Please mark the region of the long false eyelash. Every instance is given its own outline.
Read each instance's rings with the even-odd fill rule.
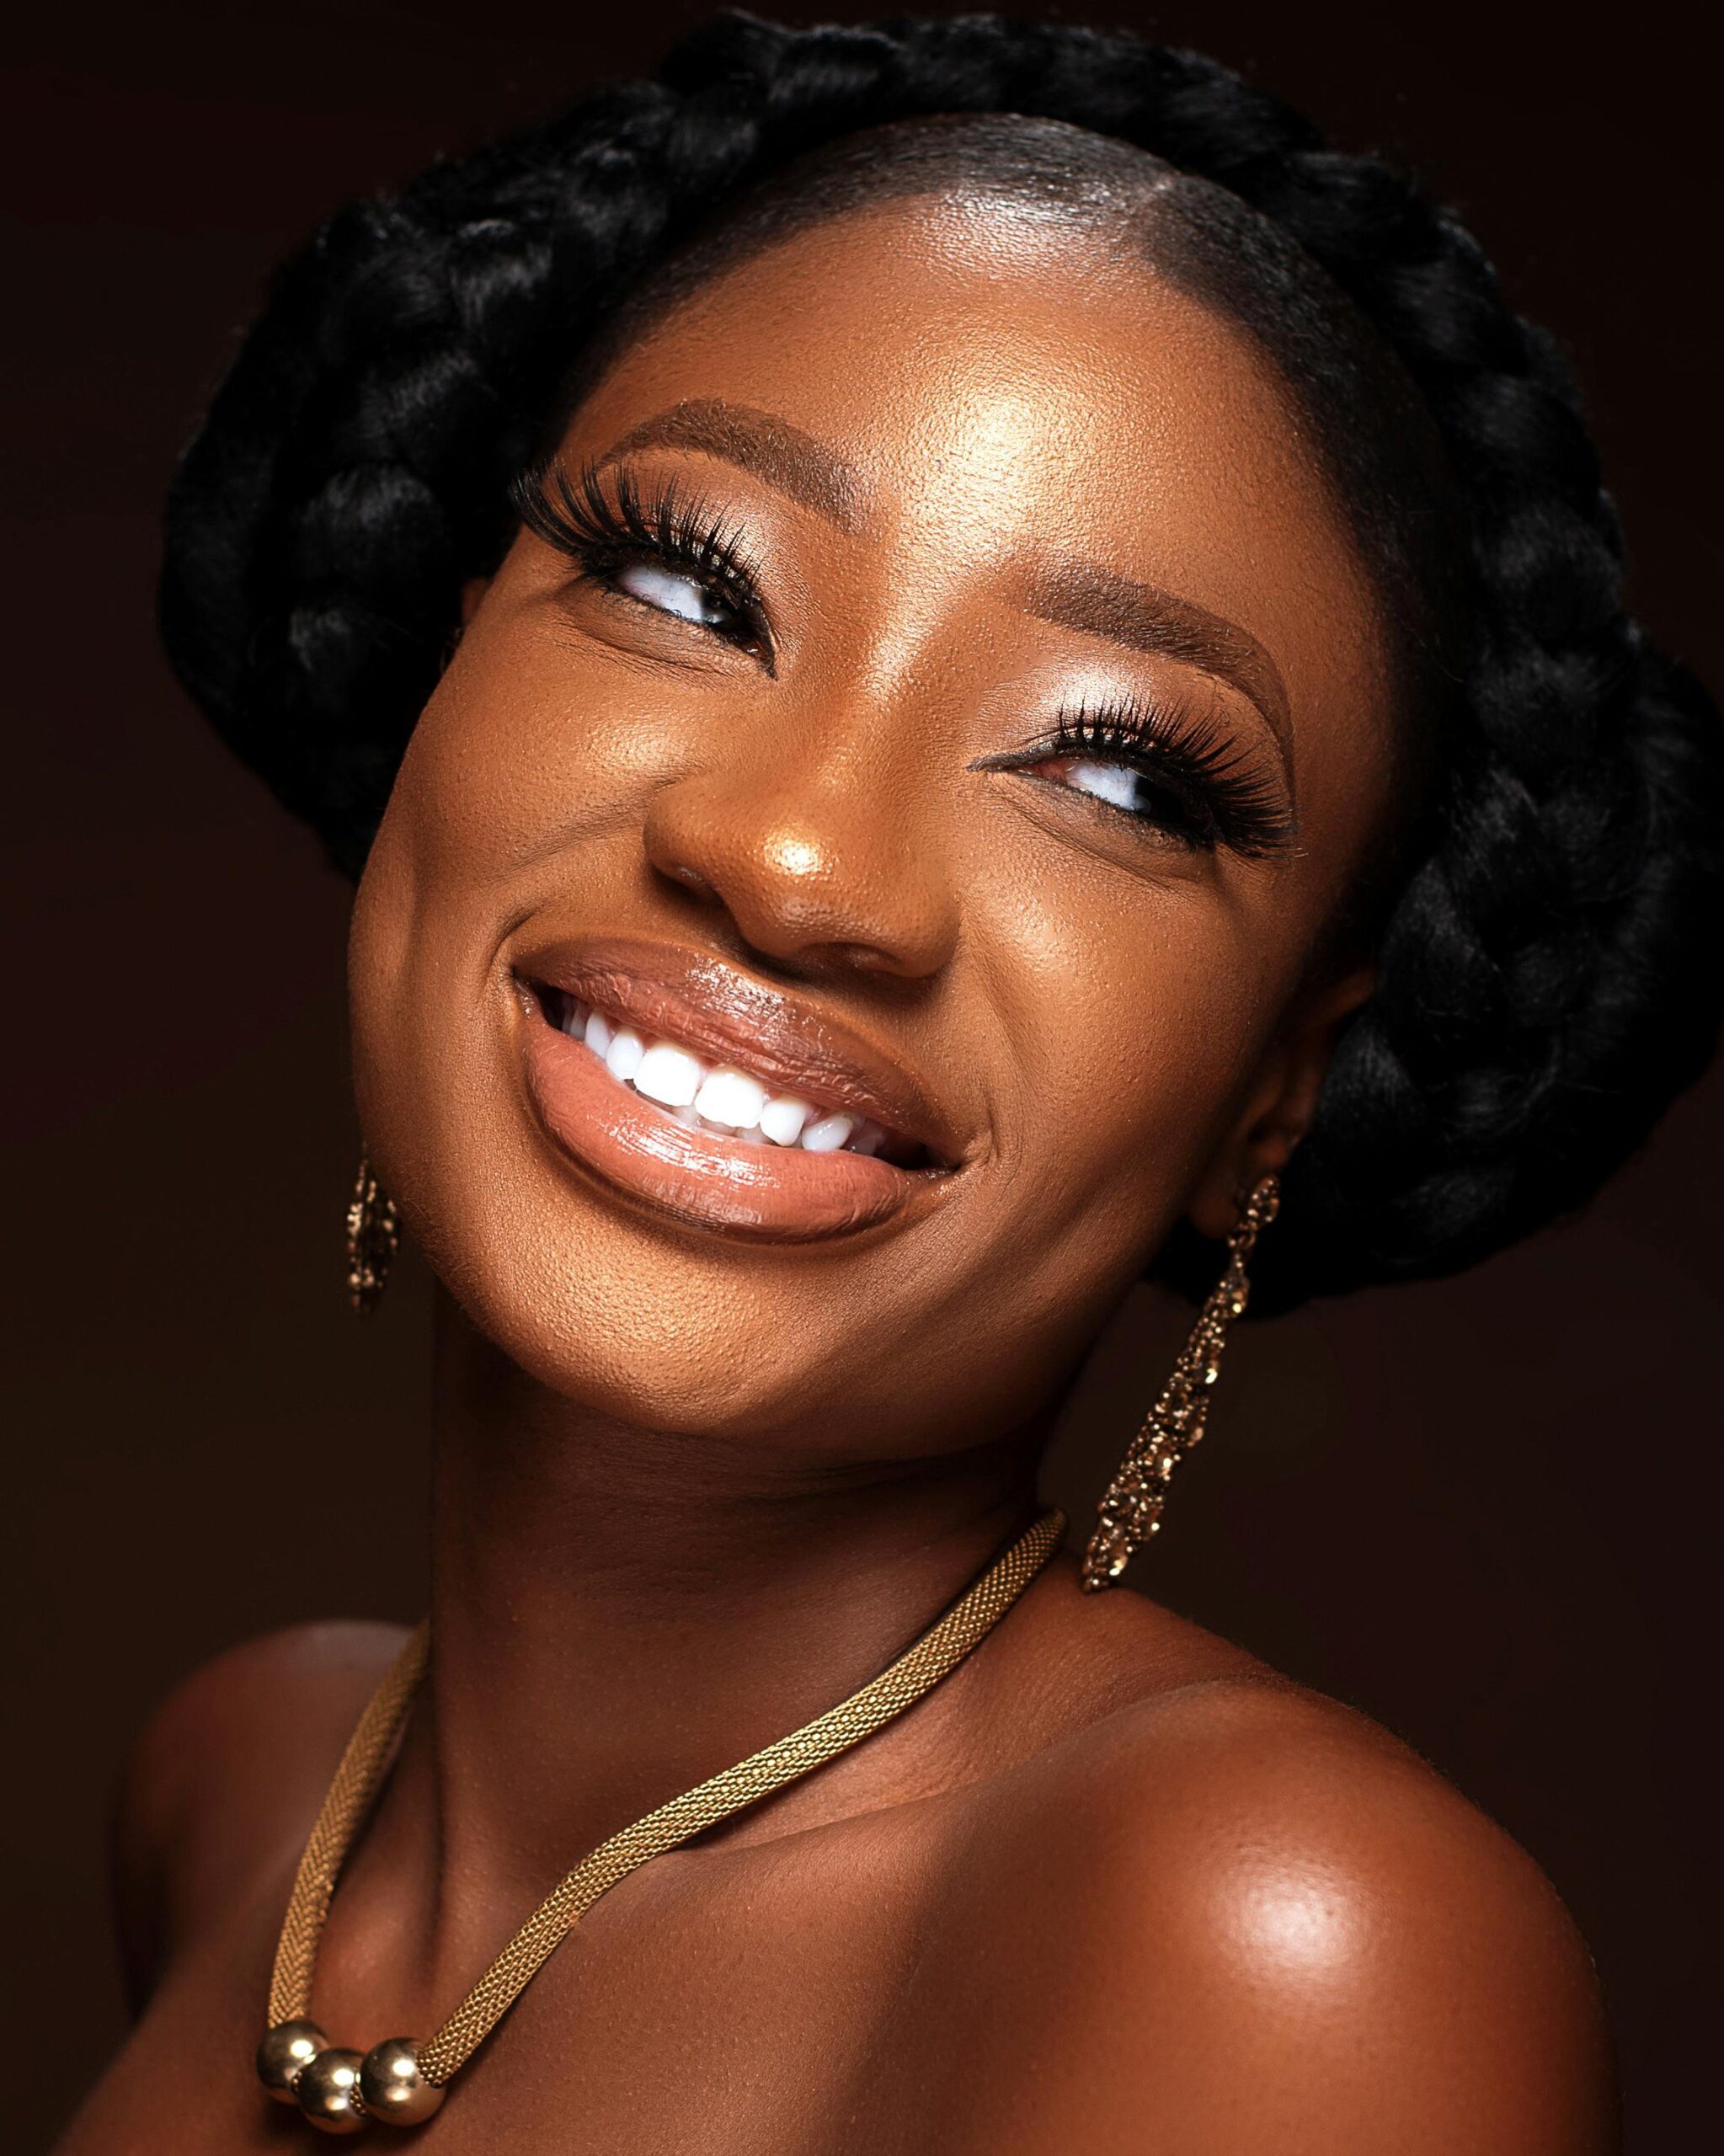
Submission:
[[[670,484],[647,496],[627,467],[616,470],[609,486],[590,462],[574,481],[555,463],[529,472],[515,481],[513,504],[525,527],[590,574],[601,575],[632,560],[645,559],[684,570],[709,584],[748,628],[751,647],[770,655],[770,639],[755,565],[739,530],[697,497],[688,496]]]
[[[1137,698],[1061,712],[1053,732],[1023,751],[979,760],[983,767],[1026,769],[1053,758],[1106,755],[1128,761],[1163,787],[1181,811],[1179,819],[1163,824],[1170,836],[1197,850],[1223,846],[1247,858],[1265,858],[1284,851],[1293,836],[1293,819],[1278,792],[1236,741],[1210,721],[1177,718]],[[542,467],[516,481],[513,503],[525,526],[588,574],[601,575],[632,559],[649,559],[686,569],[713,587],[750,631],[751,643],[771,665],[771,643],[754,564],[735,526],[672,486],[645,497],[627,468],[617,470],[610,492],[590,462],[573,483],[560,466]]]
[[[1181,810],[1182,821],[1164,826],[1172,836],[1194,848],[1225,847],[1246,858],[1269,858],[1287,850],[1294,835],[1293,814],[1278,789],[1231,734],[1211,720],[1177,716],[1136,698],[1093,708],[1086,705],[1059,714],[1054,731],[1029,753],[1037,760],[1104,754],[1130,763],[1166,791]],[[1011,760],[1022,769],[1030,757],[1018,755]]]

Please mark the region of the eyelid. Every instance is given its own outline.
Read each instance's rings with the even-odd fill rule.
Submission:
[[[588,462],[573,484],[561,466],[554,462],[520,477],[511,493],[522,526],[590,575],[609,558],[634,557],[703,581],[749,626],[755,643],[746,645],[705,624],[706,632],[760,659],[769,675],[776,673],[773,637],[754,558],[743,546],[740,526],[708,507],[704,496],[687,494],[671,484],[644,495],[626,467],[606,466],[615,475],[613,492],[607,492],[598,467]]]
[[[1016,750],[974,760],[970,769],[1033,772],[1036,766],[1050,761],[1112,759],[1134,764],[1187,805],[1193,821],[1183,831],[1092,797],[1102,810],[1211,851],[1223,847],[1246,859],[1272,858],[1287,851],[1295,834],[1292,808],[1276,777],[1266,775],[1251,748],[1209,719],[1198,719],[1134,697],[1106,704],[1062,709],[1043,736]]]

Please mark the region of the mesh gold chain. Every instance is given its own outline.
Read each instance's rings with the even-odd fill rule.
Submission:
[[[419,2072],[432,2086],[444,2087],[481,2047],[579,1917],[633,1870],[808,1774],[857,1743],[916,1703],[974,1650],[1005,1614],[1059,1548],[1066,1526],[1063,1514],[1051,1509],[1012,1544],[898,1660],[854,1694],[804,1726],[660,1806],[606,1840],[564,1876],[500,1952],[434,2036],[419,2049]],[[297,1869],[276,1951],[269,1996],[269,2027],[308,2017],[318,1948],[336,1883],[355,1834],[369,1810],[424,1673],[430,1643],[429,1625],[420,1625],[385,1677],[360,1718],[321,1806]]]

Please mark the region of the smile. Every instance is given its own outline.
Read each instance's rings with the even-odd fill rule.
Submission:
[[[754,1075],[733,1065],[711,1064],[686,1047],[665,1039],[649,1040],[619,1018],[608,1017],[562,990],[543,990],[542,1003],[547,1022],[592,1051],[616,1081],[663,1109],[684,1127],[702,1129],[714,1136],[817,1154],[844,1150],[915,1166],[922,1149],[898,1138],[870,1118],[771,1090]]]
[[[693,1225],[745,1237],[803,1241],[846,1235],[937,1203],[955,1174],[962,1148],[931,1100],[904,1069],[834,1017],[721,960],[670,947],[632,942],[561,945],[522,955],[511,968],[524,1021],[520,1037],[526,1088],[542,1126],[563,1154],[610,1187]]]

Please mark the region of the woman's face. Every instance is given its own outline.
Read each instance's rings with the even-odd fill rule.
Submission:
[[[1360,985],[1311,984],[1310,958],[1386,803],[1391,711],[1374,606],[1342,525],[1267,366],[1242,334],[1147,273],[1135,253],[1027,211],[921,203],[848,215],[725,271],[629,348],[576,414],[559,454],[570,503],[513,544],[414,734],[360,893],[352,953],[360,1107],[375,1159],[442,1278],[483,1332],[550,1388],[630,1423],[813,1445],[835,1460],[943,1450],[1022,1421],[1049,1399],[1113,1304],[1182,1214],[1222,1234],[1236,1188],[1280,1164],[1306,1119],[1334,1022]]]

